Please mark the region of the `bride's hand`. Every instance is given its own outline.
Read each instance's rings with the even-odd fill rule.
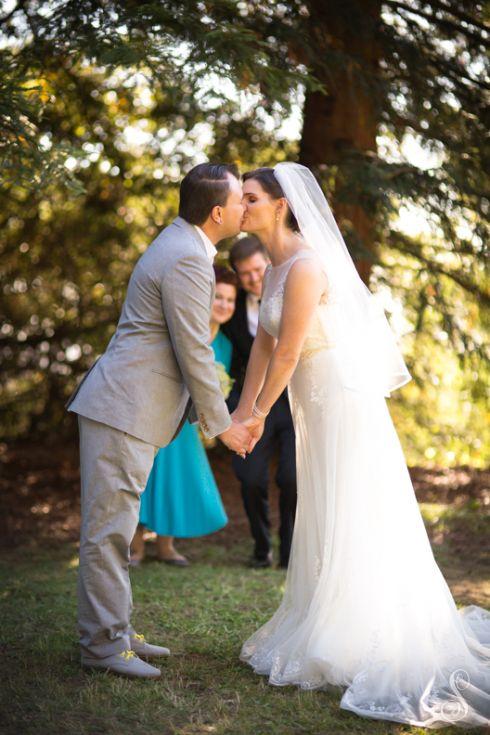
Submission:
[[[250,433],[252,437],[252,440],[250,444],[248,449],[248,453],[252,452],[255,446],[262,436],[264,429],[265,423],[265,419],[261,419],[256,417],[252,415],[246,419],[243,423]]]
[[[231,414],[231,418],[233,422],[238,423],[242,423],[246,421],[249,417],[251,415],[242,411],[244,410],[240,410],[240,406],[238,406]]]

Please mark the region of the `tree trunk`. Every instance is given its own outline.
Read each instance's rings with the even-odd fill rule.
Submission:
[[[317,92],[307,92],[304,107],[304,118],[300,148],[300,162],[314,169],[326,166],[334,183],[331,204],[342,231],[351,230],[364,249],[374,253],[376,237],[376,212],[372,209],[368,210],[355,203],[350,204],[338,200],[339,176],[346,154],[375,152],[378,117],[373,92],[363,84],[363,76],[365,72],[377,74],[379,62],[379,50],[375,35],[381,9],[381,0],[357,0],[354,14],[349,13],[351,3],[344,4],[341,0],[309,0],[308,5],[310,15],[311,41],[318,59],[322,49],[332,49],[346,55],[347,59],[334,67],[329,62],[327,71],[318,62],[314,62],[313,71],[327,89],[327,95]],[[363,281],[368,282],[371,268],[371,258],[362,257],[355,262]]]

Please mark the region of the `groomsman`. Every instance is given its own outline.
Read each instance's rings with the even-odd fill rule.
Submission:
[[[268,496],[269,464],[276,446],[279,452],[276,482],[280,491],[279,507],[280,511],[280,566],[286,568],[288,564],[296,509],[296,483],[295,438],[287,391],[283,392],[266,419],[264,434],[250,455],[243,459],[237,456],[232,459],[234,472],[241,484],[243,503],[249,520],[251,532],[255,543],[251,566],[258,568],[271,566],[272,559]],[[265,248],[254,235],[238,239],[230,250],[230,264],[238,276],[241,288],[238,293],[235,312],[231,320],[221,327],[233,344],[231,375],[235,382],[227,403],[231,412],[237,406],[243,386],[247,364],[258,325],[260,299],[264,273],[269,261]]]

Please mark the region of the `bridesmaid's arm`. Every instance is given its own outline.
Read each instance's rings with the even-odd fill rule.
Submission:
[[[251,416],[254,403],[263,385],[271,357],[273,353],[276,342],[275,338],[268,334],[259,323],[257,334],[254,340],[247,367],[245,379],[238,406],[232,415],[232,419],[236,421],[242,421]]]
[[[326,279],[315,261],[301,259],[292,265],[287,277],[284,296],[280,330],[278,341],[267,368],[264,385],[256,398],[256,406],[260,413],[264,414],[264,418],[260,419],[255,415],[245,423],[257,441],[262,434],[265,417],[286,387],[295,370],[315,311],[326,288]],[[248,403],[246,407],[252,409],[252,406]]]

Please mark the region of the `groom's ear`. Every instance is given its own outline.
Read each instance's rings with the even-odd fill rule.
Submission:
[[[217,205],[212,208],[210,216],[215,224],[222,224],[223,220],[222,211],[222,207],[218,205]]]

